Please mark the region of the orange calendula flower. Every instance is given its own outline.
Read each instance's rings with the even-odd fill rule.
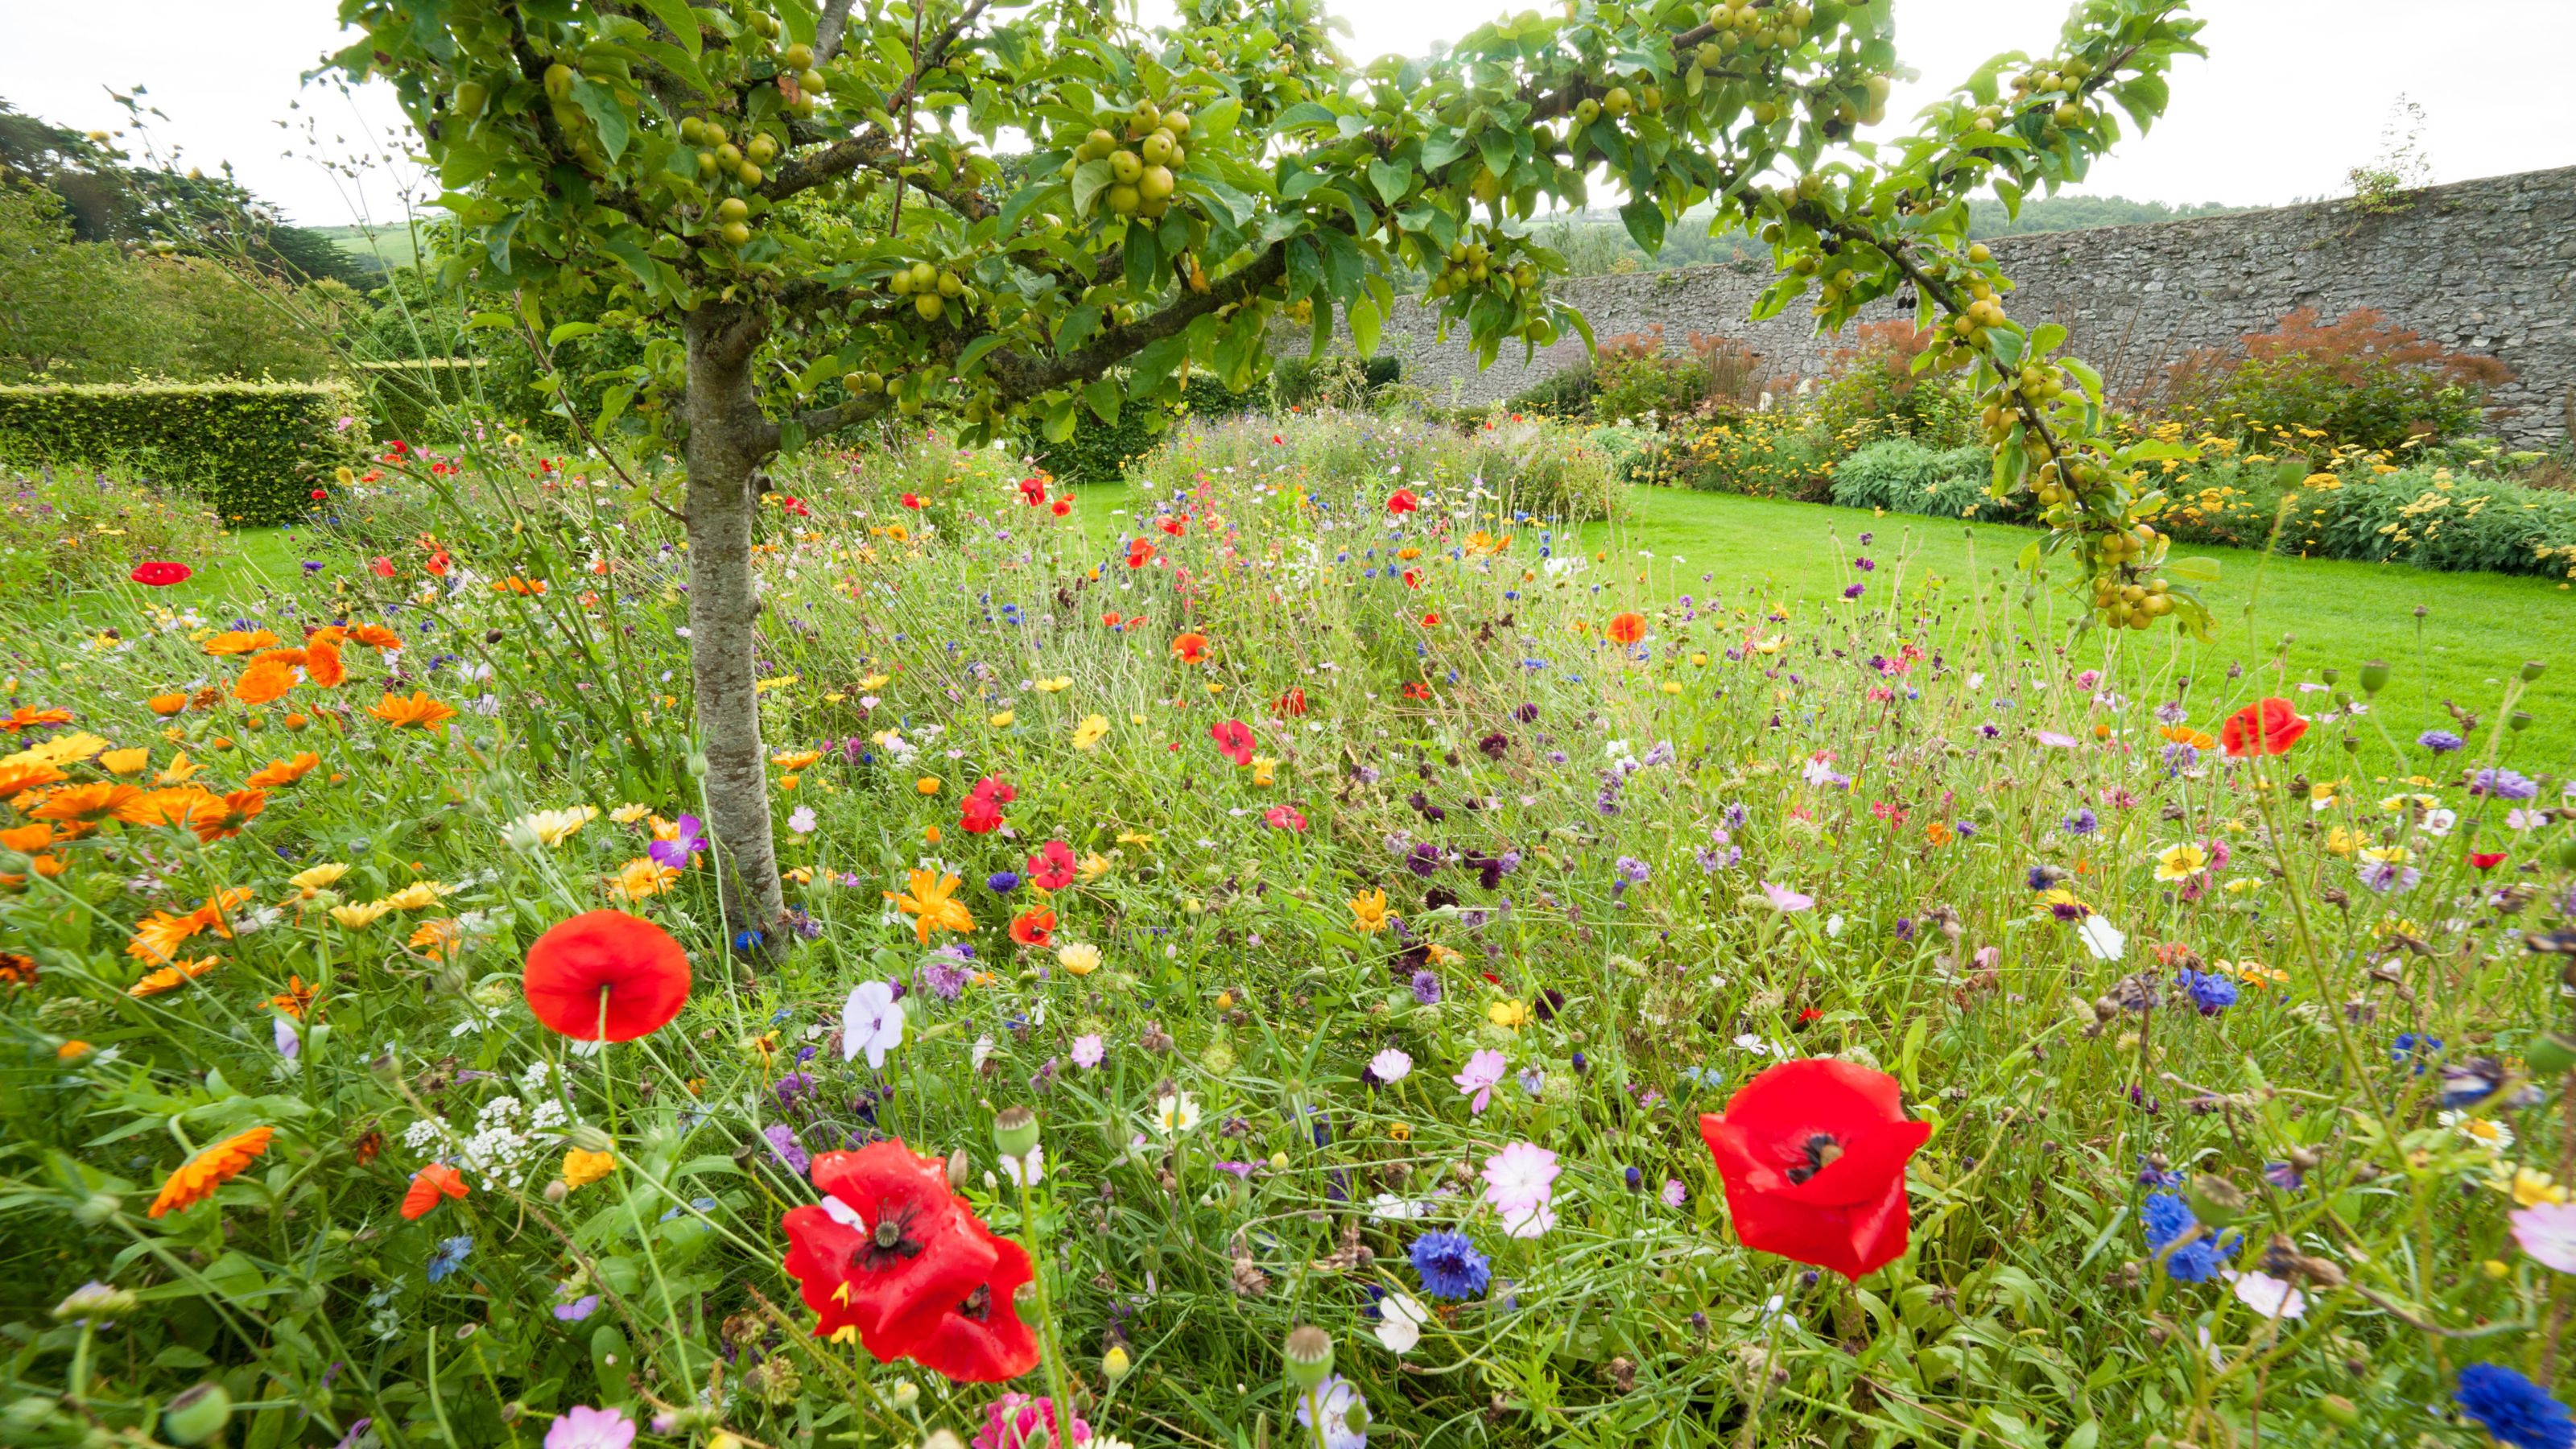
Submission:
[[[976,929],[973,918],[963,903],[954,899],[953,894],[962,883],[958,876],[918,868],[907,873],[907,893],[885,892],[903,914],[914,917],[917,937],[926,946],[934,929],[966,934]]]
[[[34,789],[61,782],[69,777],[63,770],[54,765],[40,762],[23,762],[15,764],[0,764],[0,797],[13,797]]]
[[[319,764],[318,756],[311,752],[300,752],[288,760],[276,761],[247,777],[245,783],[253,788],[268,789],[289,786],[298,782]]]
[[[207,654],[220,657],[248,654],[276,646],[281,642],[276,634],[264,629],[246,631],[226,631],[209,637],[201,646]]]
[[[636,857],[625,864],[606,883],[609,894],[624,901],[635,902],[663,893],[680,879],[681,871],[647,857]]]
[[[213,1196],[219,1187],[239,1174],[267,1150],[275,1130],[264,1125],[241,1132],[196,1154],[170,1175],[149,1209],[148,1216],[156,1219],[172,1211],[183,1210]]]
[[[156,716],[169,717],[184,711],[188,707],[189,697],[184,691],[152,695],[145,700],[146,707]]]
[[[2169,741],[2186,745],[2198,750],[2209,750],[2218,746],[2219,740],[2205,732],[2182,725],[2163,726],[2158,730],[2162,737]]]
[[[431,697],[424,691],[415,691],[408,699],[387,691],[377,704],[369,706],[367,712],[393,728],[418,727],[433,733],[443,733],[447,722],[458,714],[455,709]]]
[[[407,942],[410,948],[434,959],[447,959],[452,956],[460,943],[463,933],[459,923],[453,918],[440,918],[425,922],[412,933]]]
[[[416,1220],[433,1210],[448,1198],[462,1199],[468,1192],[468,1187],[458,1170],[446,1164],[433,1162],[420,1169],[412,1179],[401,1204],[400,1213],[405,1220]]]
[[[74,717],[71,711],[61,708],[38,708],[21,706],[12,710],[5,716],[0,716],[0,729],[13,734],[30,728],[46,728],[70,723]]]
[[[325,644],[317,637],[308,647],[303,664],[308,681],[318,687],[329,688],[339,686],[348,676],[337,641]]]
[[[1204,662],[1209,641],[1204,634],[1196,632],[1185,632],[1175,637],[1171,645],[1171,653],[1183,663],[1195,665]]]
[[[108,750],[98,756],[96,763],[111,774],[119,776],[136,775],[149,766],[150,749],[143,747]]]
[[[402,640],[389,629],[376,624],[359,624],[349,628],[346,636],[365,646],[385,650],[398,650],[403,647]]]
[[[175,961],[170,965],[149,973],[128,989],[129,996],[140,999],[158,995],[177,989],[220,964],[220,957],[208,956],[195,961]]]
[[[32,819],[47,821],[95,823],[112,818],[129,823],[151,824],[151,815],[138,804],[149,794],[139,786],[120,783],[102,782],[67,786],[54,792],[41,804],[28,812]]]
[[[208,844],[240,834],[248,822],[264,810],[266,797],[264,790],[246,789],[219,796],[201,790],[184,808],[184,814],[167,814],[168,822],[192,830],[201,842]]]
[[[306,1020],[313,1010],[318,994],[317,987],[301,982],[300,975],[291,975],[287,989],[270,997],[268,1004],[285,1015],[299,1021]]]
[[[0,848],[27,854],[39,852],[52,845],[58,838],[55,827],[47,822],[0,830]]]
[[[37,982],[39,974],[38,963],[30,956],[15,952],[0,952],[0,985],[13,986],[31,986]]]
[[[272,660],[251,665],[236,681],[232,691],[233,697],[248,705],[257,706],[272,702],[292,690],[297,682],[296,666]]]

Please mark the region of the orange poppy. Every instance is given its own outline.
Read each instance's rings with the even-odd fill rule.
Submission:
[[[300,752],[288,760],[276,761],[247,777],[244,784],[255,788],[266,789],[289,786],[298,782],[319,764],[318,755],[308,751]]]
[[[201,646],[207,654],[218,656],[231,656],[251,653],[278,645],[282,641],[273,633],[264,629],[246,631],[226,631],[208,638]]]
[[[467,1195],[468,1187],[458,1170],[446,1164],[433,1162],[420,1169],[413,1178],[402,1201],[400,1212],[404,1220],[416,1220],[433,1210],[447,1198],[461,1199]]]
[[[1050,908],[1040,907],[1023,912],[1011,921],[1010,932],[1013,940],[1024,946],[1044,947],[1050,944],[1052,933],[1057,923],[1056,915]]]
[[[248,705],[256,706],[273,702],[293,689],[297,681],[295,666],[272,660],[254,664],[239,677],[232,691],[233,697]]]
[[[377,704],[368,707],[368,713],[394,728],[416,726],[433,733],[444,733],[446,722],[457,716],[455,709],[430,697],[425,691],[415,691],[408,699],[390,692],[385,693]]]
[[[148,709],[156,716],[169,717],[185,711],[190,697],[184,692],[171,692],[150,696],[145,702]]]
[[[1611,640],[1624,646],[1633,645],[1643,638],[1646,628],[1646,620],[1642,614],[1635,612],[1624,612],[1612,617],[1605,631]]]
[[[32,818],[45,821],[96,822],[111,818],[137,824],[150,824],[150,815],[138,805],[149,794],[140,787],[120,782],[99,782],[72,785],[56,791],[29,813]]]
[[[195,961],[178,961],[147,974],[127,990],[130,997],[146,998],[174,990],[211,970],[220,963],[220,958],[211,955]]]
[[[1205,635],[1197,632],[1186,632],[1179,635],[1172,641],[1171,653],[1184,663],[1194,665],[1204,662],[1209,641]]]
[[[74,715],[66,708],[33,708],[24,706],[13,709],[7,716],[0,716],[0,729],[14,734],[26,729],[51,727],[70,723]]]
[[[156,1219],[172,1211],[182,1210],[210,1198],[222,1184],[238,1175],[267,1150],[275,1129],[264,1125],[245,1130],[196,1154],[170,1175],[146,1214]]]

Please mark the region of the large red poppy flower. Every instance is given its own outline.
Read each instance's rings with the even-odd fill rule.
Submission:
[[[874,1143],[854,1152],[825,1152],[812,1163],[811,1179],[827,1196],[823,1203],[794,1208],[782,1218],[790,1245],[784,1261],[808,1308],[818,1315],[817,1337],[855,1328],[868,1352],[883,1360],[910,1354],[923,1336],[986,1281],[998,1262],[997,1249],[946,1184],[943,1162],[911,1152],[899,1139]]]
[[[1387,499],[1386,508],[1390,514],[1402,514],[1418,511],[1420,506],[1419,498],[1408,489],[1399,488]]]
[[[1211,726],[1209,733],[1221,754],[1238,766],[1247,766],[1252,762],[1255,737],[1249,727],[1240,720],[1226,720]]]
[[[979,781],[961,807],[960,828],[970,834],[989,833],[998,829],[1004,822],[1003,807],[1016,799],[1016,788],[995,777],[988,776]]]
[[[1057,921],[1056,913],[1050,908],[1037,907],[1021,913],[1011,923],[1009,932],[1014,941],[1025,946],[1044,947],[1050,944]]]
[[[1292,716],[1304,716],[1309,708],[1306,694],[1302,687],[1291,687],[1275,704],[1276,710],[1283,715]]]
[[[545,931],[528,950],[522,985],[531,1011],[550,1029],[577,1040],[628,1041],[650,1034],[673,1020],[689,997],[690,969],[686,953],[665,930],[648,921],[613,910],[598,910],[570,918]]]
[[[908,1354],[925,1367],[958,1382],[997,1383],[1015,1378],[1037,1367],[1039,1352],[1035,1331],[1017,1314],[1015,1298],[1019,1288],[1033,1280],[1032,1262],[1018,1243],[996,1236],[973,1214],[960,1212],[964,1232],[995,1254],[990,1272],[933,1319]]]
[[[1732,1096],[1723,1115],[1702,1114],[1699,1128],[1721,1172],[1730,1215],[1745,1245],[1858,1279],[1904,1253],[1910,1229],[1904,1164],[1930,1135],[1930,1125],[1905,1119],[1895,1077],[1834,1058],[1781,1062],[1761,1072]]]
[[[2221,738],[2226,754],[2232,756],[2285,754],[2307,730],[2309,722],[2299,717],[2289,701],[2275,697],[2266,697],[2229,717],[2222,727]]]
[[[1623,646],[1635,644],[1644,637],[1646,625],[1644,615],[1634,612],[1624,612],[1612,617],[1605,631],[1610,639]]]
[[[1197,632],[1186,632],[1174,637],[1171,648],[1171,653],[1183,663],[1194,665],[1204,662],[1208,645],[1207,636]]]
[[[183,582],[192,576],[193,570],[188,566],[174,561],[146,561],[136,565],[129,576],[134,583],[150,587],[165,587]]]
[[[1076,873],[1076,860],[1068,844],[1060,840],[1051,840],[1027,858],[1028,877],[1033,885],[1049,891],[1062,890],[1073,883]]]
[[[1155,546],[1145,539],[1135,537],[1129,541],[1125,562],[1130,569],[1140,569],[1152,561],[1156,554]]]

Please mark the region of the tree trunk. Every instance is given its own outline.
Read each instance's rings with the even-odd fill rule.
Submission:
[[[779,944],[786,914],[777,862],[755,683],[759,636],[751,557],[756,500],[752,480],[755,467],[774,450],[775,429],[758,410],[751,385],[750,362],[764,328],[751,311],[709,302],[687,316],[686,446],[690,653],[697,716],[707,762],[704,787],[729,932],[759,931],[764,944]]]

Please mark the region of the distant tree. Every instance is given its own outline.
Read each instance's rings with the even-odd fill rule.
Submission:
[[[52,191],[0,182],[0,381],[113,381],[150,368],[166,346],[167,317],[158,312],[140,261],[115,244],[80,240],[64,199]]]

